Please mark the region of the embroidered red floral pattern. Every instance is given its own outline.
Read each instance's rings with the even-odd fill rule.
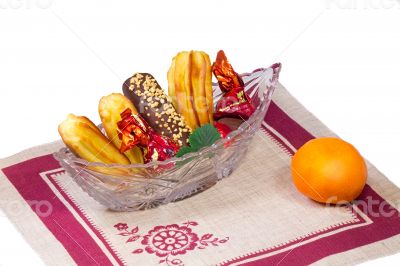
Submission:
[[[205,234],[200,237],[194,232],[193,232],[191,227],[197,226],[199,224],[193,221],[189,221],[182,224],[183,225],[172,224],[164,226],[157,226],[150,230],[144,235],[139,235],[139,227],[134,227],[131,231],[126,223],[119,223],[113,226],[119,231],[118,235],[127,237],[126,243],[134,242],[141,239],[140,243],[144,247],[138,248],[132,251],[133,254],[139,254],[145,251],[150,254],[154,254],[159,257],[163,258],[158,262],[168,265],[185,265],[181,259],[177,258],[172,259],[171,257],[185,254],[186,252],[195,250],[196,249],[204,249],[209,246],[218,246],[228,241],[229,237],[221,239],[213,236],[213,234]]]
[[[127,224],[125,223],[119,223],[113,226],[116,228],[120,231],[125,230],[129,228]]]
[[[193,233],[192,232],[191,228],[183,226],[179,226],[175,224],[164,226],[156,226],[146,234],[140,244],[146,245],[145,250],[150,254],[154,253],[158,256],[163,257],[172,254],[172,255],[185,254],[186,251],[193,250],[197,245],[198,238],[197,234]]]

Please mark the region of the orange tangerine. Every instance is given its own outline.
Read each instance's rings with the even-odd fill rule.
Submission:
[[[291,167],[293,181],[299,192],[312,199],[318,202],[325,203],[345,203],[350,202],[360,195],[366,182],[367,176],[367,169],[365,161],[357,150],[350,144],[338,138],[317,138],[309,141],[300,148],[292,158]]]

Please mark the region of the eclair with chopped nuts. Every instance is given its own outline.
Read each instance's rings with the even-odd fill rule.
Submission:
[[[166,95],[159,84],[151,74],[145,73],[137,73],[123,83],[123,92],[125,96],[131,100],[136,109],[153,129],[159,134],[167,137],[175,141],[178,145],[183,146],[187,145],[189,136],[191,132],[191,128],[186,123],[184,117],[177,112],[172,103],[171,98]]]

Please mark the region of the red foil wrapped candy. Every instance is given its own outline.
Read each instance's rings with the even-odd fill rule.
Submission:
[[[122,153],[132,148],[137,145],[142,149],[145,163],[156,161],[162,161],[175,156],[179,149],[178,144],[166,137],[158,134],[153,130],[139,114],[132,114],[132,112],[128,107],[121,115],[122,120],[117,123],[119,137],[122,142],[120,149]]]
[[[219,122],[214,121],[216,122],[214,122],[214,127],[217,129],[221,136],[221,138],[225,138],[232,130],[231,131],[230,127],[223,123]]]
[[[244,90],[244,83],[240,76],[233,69],[222,50],[220,50],[217,55],[216,61],[214,63],[212,67],[213,72],[218,81],[219,86],[222,92],[224,93],[221,98],[216,105],[216,110],[214,114],[214,119],[217,120],[221,118],[226,117],[240,118],[246,120],[254,113],[255,109],[254,105],[252,104],[251,99],[248,95]]]

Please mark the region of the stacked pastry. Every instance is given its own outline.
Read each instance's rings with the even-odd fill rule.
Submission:
[[[168,75],[169,95],[166,95],[160,85],[152,75],[147,73],[136,73],[124,82],[122,90],[124,95],[115,92],[100,99],[98,110],[106,136],[86,117],[78,117],[71,114],[59,126],[59,132],[65,144],[78,156],[90,162],[96,162],[126,164],[146,163],[155,160],[164,160],[174,156],[180,147],[188,145],[189,134],[198,127],[213,122],[212,86],[211,81],[211,66],[209,57],[206,53],[197,51],[180,52],[173,60]]]
[[[218,54],[216,62],[211,67],[210,58],[206,53],[199,51],[185,51],[177,54],[173,59],[167,75],[168,81],[168,95],[164,93],[163,89],[152,75],[147,73],[136,73],[124,82],[122,87],[123,95],[119,93],[113,93],[100,99],[98,109],[105,135],[88,118],[71,114],[59,126],[59,132],[64,142],[74,154],[90,162],[101,162],[107,164],[138,164],[156,161],[162,161],[177,155],[195,151],[207,145],[211,145],[210,140],[215,140],[228,134],[230,130],[227,126],[221,123],[221,118],[226,118],[250,116],[254,109],[249,97],[244,92],[243,83],[239,75],[234,71],[221,50]],[[217,110],[213,112],[212,72],[214,72],[224,94],[216,105]],[[190,138],[191,134],[200,136],[204,143],[194,138]],[[213,120],[219,118],[219,123]]]

